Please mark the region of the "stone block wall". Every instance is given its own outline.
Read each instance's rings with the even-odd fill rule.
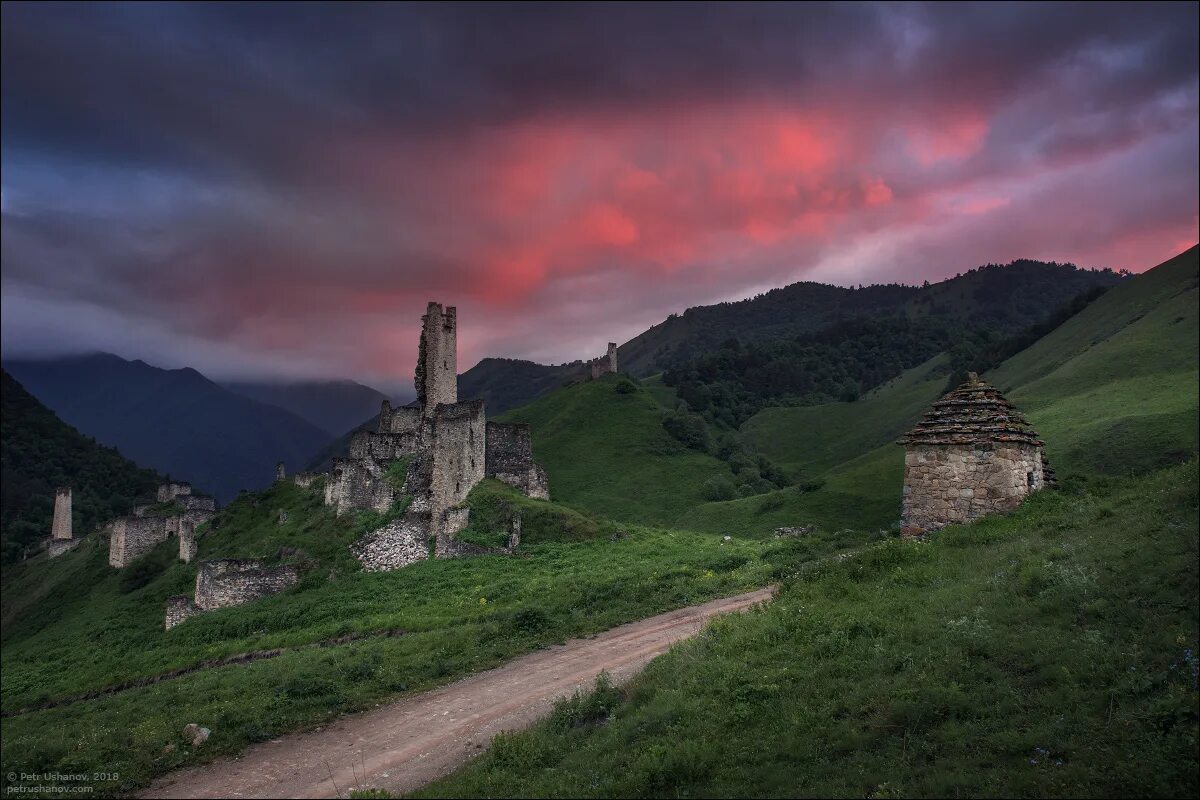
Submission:
[[[433,535],[441,536],[440,523],[445,510],[460,503],[467,495],[486,475],[486,423],[483,400],[474,400],[438,407],[433,419],[433,438],[430,455],[431,467],[429,490],[431,519],[433,523]]]
[[[169,597],[166,603],[166,610],[165,629],[170,629],[190,617],[203,612],[185,594]]]
[[[533,460],[530,427],[525,423],[509,424],[487,422],[486,475],[515,487],[527,496],[538,499],[549,499],[548,482],[543,468]]]
[[[296,486],[304,488],[309,488],[318,478],[322,477],[323,473],[301,472],[293,475],[293,481]]]
[[[185,482],[173,482],[158,486],[156,501],[160,503],[173,501],[178,497],[192,494],[192,488],[190,484]]]
[[[299,568],[294,565],[264,566],[261,559],[220,559],[200,562],[195,591],[195,606],[204,611],[235,606],[263,597],[277,593],[297,582],[299,578]]]
[[[1043,487],[1041,448],[1033,444],[996,442],[949,445],[912,445],[906,451],[901,523],[906,527],[933,530],[949,524],[967,522],[987,514],[1013,510],[1031,492]]]
[[[382,433],[407,434],[418,434],[423,424],[423,417],[420,408],[406,406],[393,409],[386,399],[383,403],[378,431]]]
[[[120,517],[110,524],[109,565],[119,568],[126,566],[135,559],[148,552],[178,530],[178,517]],[[172,523],[173,530],[168,525]]]
[[[56,491],[52,523],[51,540],[69,540],[73,539],[72,526],[72,491],[70,487],[59,487]]]
[[[195,526],[186,520],[180,523],[179,538],[179,560],[185,563],[190,563],[196,556],[198,552],[198,544],[195,533]]]
[[[51,538],[47,543],[46,547],[49,558],[55,558],[73,549],[82,543],[83,539],[55,539]]]

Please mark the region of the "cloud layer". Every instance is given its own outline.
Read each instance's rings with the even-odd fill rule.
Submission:
[[[986,5],[628,5],[514,6],[50,5],[6,3],[3,8],[3,335],[5,356],[102,349],[222,375],[348,376],[395,386],[410,381],[420,312],[431,297],[460,306],[460,365],[490,354],[558,361],[590,356],[689,305],[733,298],[804,278],[844,283],[935,280],[978,264],[1028,256],[1141,271],[1197,240],[1197,8],[1194,4]]]

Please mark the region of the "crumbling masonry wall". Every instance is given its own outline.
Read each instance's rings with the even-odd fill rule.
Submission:
[[[967,522],[991,513],[1012,511],[1031,492],[1043,487],[1041,447],[1023,442],[1005,443],[996,442],[949,445],[914,445],[905,454],[905,473],[902,506],[903,526],[932,530],[951,524]]]
[[[191,484],[184,482],[173,482],[165,484],[159,486],[157,493],[157,502],[162,503],[171,501],[182,495],[191,495],[192,491]]]
[[[178,530],[178,517],[122,517],[113,521],[110,526],[109,565],[120,568],[126,566],[137,558],[147,553]]]
[[[444,535],[442,521],[445,510],[463,501],[471,489],[486,476],[486,440],[487,432],[483,400],[475,400],[449,405],[439,405],[433,418],[433,437],[430,455],[431,465],[429,492],[429,508],[432,524],[431,534],[439,538]]]
[[[190,617],[211,610],[236,606],[277,593],[296,583],[299,578],[299,567],[292,565],[264,566],[261,559],[221,559],[200,562],[195,587],[195,601],[183,595],[170,597],[166,602],[165,628],[169,629]]]
[[[486,428],[486,476],[499,480],[518,489],[528,496],[537,499],[549,499],[548,485],[544,469],[533,460],[530,425],[523,423],[511,424],[488,422]]]

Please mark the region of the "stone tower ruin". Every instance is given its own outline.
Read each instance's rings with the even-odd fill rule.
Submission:
[[[966,382],[934,403],[931,409],[901,441],[906,447],[901,523],[909,534],[969,521],[990,513],[1010,511],[1019,505],[1027,495],[1046,486],[1043,443],[1024,418],[996,390],[971,372]]]
[[[452,404],[457,402],[456,323],[456,308],[451,306],[444,309],[439,303],[429,302],[424,317],[415,380],[418,401],[427,417],[433,416],[439,404]]]
[[[56,491],[51,534],[51,539],[59,541],[73,539],[72,524],[72,491],[70,487],[59,487]]]
[[[610,342],[607,347],[607,351],[605,355],[589,362],[591,378],[595,379],[605,374],[615,374],[618,372],[617,351],[617,344]]]
[[[364,535],[351,548],[367,570],[391,570],[430,557],[446,557],[465,554],[471,549],[455,537],[468,523],[469,509],[459,506],[474,486],[487,477],[507,483],[532,498],[548,498],[545,472],[533,459],[528,425],[487,422],[483,400],[457,400],[456,310],[431,301],[424,316],[415,379],[418,395],[417,402],[394,409],[387,400],[382,401],[378,430],[354,433],[346,458],[336,458],[325,482],[325,500],[339,515],[360,509],[386,513],[405,494],[412,498],[402,517]],[[403,459],[406,463],[402,485],[392,473],[394,463]]]

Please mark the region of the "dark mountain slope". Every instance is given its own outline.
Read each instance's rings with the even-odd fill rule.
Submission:
[[[262,487],[271,481],[277,460],[298,466],[330,439],[326,433],[292,413],[230,392],[192,369],[165,370],[105,353],[44,361],[10,361],[5,365],[12,375],[65,422],[144,465],[187,481],[227,502],[242,488]]]
[[[371,387],[348,380],[329,381],[305,381],[285,383],[255,382],[224,382],[223,386],[233,392],[263,403],[284,409],[314,425],[334,438],[379,411],[381,401],[388,399],[387,395]]]
[[[84,536],[105,521],[129,511],[135,499],[152,491],[161,480],[153,471],[139,467],[112,448],[104,447],[60,420],[6,371],[0,371],[2,382],[0,418],[0,546],[5,564],[22,557],[24,550],[49,535],[56,487],[66,485],[72,488],[73,531],[76,537]]]

